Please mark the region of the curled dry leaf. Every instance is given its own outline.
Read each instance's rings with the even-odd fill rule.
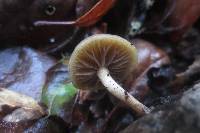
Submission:
[[[14,92],[3,88],[0,88],[0,113],[2,118],[1,119],[7,122],[18,122],[30,120],[34,120],[39,118],[44,115],[45,115],[45,113],[43,109],[35,100],[30,97]]]
[[[84,26],[89,26],[96,23],[102,16],[106,14],[109,9],[112,8],[112,7],[114,4],[116,0],[100,0],[95,6],[84,15],[78,19],[76,21],[76,25],[86,27]]]

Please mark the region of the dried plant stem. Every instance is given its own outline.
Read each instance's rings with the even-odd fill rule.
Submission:
[[[125,90],[119,85],[115,82],[115,81],[111,76],[109,73],[108,69],[103,67],[101,68],[100,68],[98,72],[98,76],[103,85],[105,86],[108,91],[119,99],[121,100],[132,108],[138,115],[142,115],[146,114],[150,112],[150,109],[144,105],[136,99]]]
[[[75,21],[44,21],[46,20],[42,21],[43,20],[34,22],[34,25],[37,26],[49,26],[54,25],[58,26],[62,25],[66,26],[64,25],[74,25],[75,23]]]

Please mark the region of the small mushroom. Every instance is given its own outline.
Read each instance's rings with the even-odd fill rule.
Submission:
[[[78,88],[81,89],[93,90],[94,91],[102,88],[106,88],[110,93],[127,104],[135,111],[140,115],[142,115],[150,112],[150,109],[141,103],[131,95],[118,84],[125,80],[125,79],[133,70],[137,63],[137,54],[135,47],[131,45],[131,43],[124,39],[118,36],[106,34],[98,34],[87,38],[81,42],[79,44],[75,49],[71,56],[69,63],[70,76],[71,76],[73,84]]]

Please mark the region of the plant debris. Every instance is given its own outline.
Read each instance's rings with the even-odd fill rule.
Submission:
[[[135,132],[141,133],[146,131],[154,133],[160,131],[167,132],[166,128],[173,132],[178,131],[182,132],[186,131],[194,133],[199,131],[198,122],[200,119],[198,116],[198,105],[199,101],[198,94],[199,83],[200,79],[200,4],[199,0],[166,0],[164,1],[154,0],[44,0],[1,0],[0,5],[0,89],[0,132],[5,133],[10,132],[15,133],[24,132],[55,133],[70,132],[85,133],[117,133],[121,131],[127,132],[131,132],[133,127]],[[138,63],[134,66],[125,69],[133,70],[124,77],[122,75],[114,76],[110,74],[124,90],[122,92],[124,99],[128,99],[128,94],[130,94],[140,102],[151,110],[151,113],[143,116],[139,116],[124,104],[107,92],[101,85],[97,91],[83,90],[72,84],[72,78],[69,73],[68,63],[72,53],[77,45],[83,40],[95,34],[106,34],[117,35],[131,42],[130,47],[134,45],[137,51],[137,55]],[[79,75],[79,79],[83,78],[87,83],[95,79],[83,75]],[[92,50],[96,51],[99,56],[103,52],[98,52],[99,48],[93,48]],[[108,52],[109,58],[116,52]],[[93,52],[89,57],[96,59]],[[92,63],[86,56],[84,59]],[[101,72],[94,71],[95,75]],[[112,68],[106,66],[108,70]],[[119,69],[118,65],[115,69]]]
[[[11,91],[10,90],[1,88],[0,91],[1,91],[0,96],[0,115],[2,120],[6,122],[16,123],[26,121],[35,120],[45,115],[45,111],[44,110],[35,100],[30,97]]]

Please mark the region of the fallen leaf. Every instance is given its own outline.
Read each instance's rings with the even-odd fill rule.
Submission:
[[[117,0],[101,0],[96,4],[87,12],[76,20],[74,21],[53,21],[55,22],[51,21],[37,21],[33,24],[36,26],[47,25],[75,25],[81,27],[87,27],[92,25],[99,21],[108,11],[109,10],[112,8],[116,1]]]
[[[44,100],[42,100],[48,107],[49,116],[50,115],[59,115],[64,105],[72,100],[77,92],[77,90],[73,85],[72,83],[69,83],[65,85],[60,85],[60,86],[53,90],[50,90],[43,93],[43,97],[42,99]]]
[[[0,113],[2,118],[1,119],[7,122],[18,122],[30,120],[34,120],[39,118],[46,114],[45,113],[42,107],[32,98],[25,95],[14,92],[7,89],[1,88],[0,89]]]
[[[167,54],[162,50],[156,47],[149,42],[144,40],[138,39],[131,40],[132,42],[138,51],[138,63],[135,70],[132,73],[132,74],[126,83],[126,87],[130,89],[129,90],[132,95],[140,100],[143,100],[148,93],[149,93],[150,89],[148,85],[148,81],[147,72],[152,68],[159,68],[163,65],[165,65],[170,64],[170,60]]]
[[[14,48],[10,48],[6,49],[0,51],[0,87],[5,88],[7,88],[14,91],[31,97],[38,101],[40,101],[43,85],[45,84],[46,76],[47,78],[46,73],[50,67],[51,67],[55,64],[55,60],[45,54],[28,47],[18,47]]]
[[[76,16],[79,17],[83,15],[91,9],[99,0],[77,0],[76,6],[75,10],[76,8]]]
[[[102,16],[106,14],[109,9],[112,8],[112,7],[114,4],[116,0],[100,0],[94,7],[85,14],[76,20],[76,22],[75,22],[77,26],[87,27],[88,26],[95,24]]]

